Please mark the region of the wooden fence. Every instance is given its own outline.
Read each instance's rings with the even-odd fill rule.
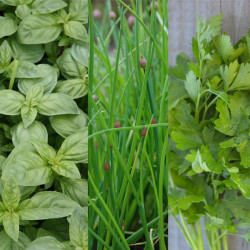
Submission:
[[[175,64],[175,58],[180,52],[184,52],[187,54],[192,56],[192,44],[191,46],[192,37],[195,36],[197,14],[202,18],[206,18],[208,19],[212,16],[223,12],[224,16],[222,29],[230,35],[233,43],[237,42],[237,40],[247,33],[250,26],[250,0],[169,0],[169,65],[171,66]],[[169,250],[188,250],[190,249],[174,221],[170,217],[169,222]],[[250,250],[250,243],[248,243],[242,239],[237,237],[229,237],[229,250]]]

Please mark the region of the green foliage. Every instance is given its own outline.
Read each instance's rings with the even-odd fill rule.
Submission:
[[[88,192],[87,169],[88,157],[87,100],[88,78],[88,36],[87,32],[88,16],[88,4],[86,0],[69,1],[57,0],[53,1],[43,0],[2,0],[0,4],[2,13],[0,21],[0,168],[0,249],[88,249],[88,235],[87,225],[88,221]]]
[[[249,53],[248,49],[249,34],[241,39],[234,47],[231,43],[230,38],[227,34],[220,34],[222,15],[214,17],[207,23],[198,19],[197,35],[193,40],[193,50],[196,63],[182,54],[177,59],[177,65],[170,70],[171,74],[170,90],[175,91],[175,99],[170,99],[169,111],[170,147],[169,147],[172,187],[170,194],[170,203],[173,216],[179,214],[181,218],[185,217],[190,226],[194,228],[192,234],[184,222],[181,226],[188,242],[193,249],[203,249],[202,241],[194,241],[195,237],[201,237],[198,227],[200,218],[205,218],[208,242],[211,249],[218,249],[211,245],[215,240],[223,238],[224,248],[226,243],[225,235],[229,232],[238,234],[247,239],[246,234],[237,233],[239,227],[245,228],[247,234],[250,228],[249,212],[250,202],[250,136],[250,110]],[[220,238],[218,232],[222,234]]]

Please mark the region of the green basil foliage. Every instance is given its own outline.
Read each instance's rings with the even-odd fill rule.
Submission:
[[[223,238],[227,233],[240,235],[250,242],[250,111],[250,33],[245,36],[233,47],[229,35],[220,33],[222,14],[214,17],[208,22],[198,19],[198,24],[196,36],[192,41],[193,53],[196,60],[192,60],[184,54],[180,54],[177,58],[177,65],[170,70],[171,76],[171,81],[169,89],[169,119],[170,135],[169,164],[171,171],[172,188],[170,190],[170,203],[172,213],[186,217],[188,223],[192,226],[199,225],[199,218],[205,218],[207,234],[211,249],[214,241]],[[197,241],[189,240],[190,245],[195,249],[202,249],[201,245],[194,245]]]
[[[87,174],[88,152],[87,105],[88,73],[88,36],[87,32],[88,18],[88,0],[0,0],[0,7],[0,78],[0,209],[0,249],[88,249],[88,209],[88,189]]]

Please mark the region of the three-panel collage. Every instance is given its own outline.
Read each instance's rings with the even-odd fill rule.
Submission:
[[[250,27],[250,0],[0,0],[0,250],[250,250]]]

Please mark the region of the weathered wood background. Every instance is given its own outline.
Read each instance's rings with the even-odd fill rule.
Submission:
[[[196,18],[198,14],[202,18],[206,18],[208,19],[212,16],[220,13],[224,13],[224,19],[222,29],[230,35],[233,43],[234,43],[241,37],[247,33],[250,26],[250,0],[169,0],[169,65],[171,66],[175,64],[175,58],[180,52],[184,52],[189,55],[192,55],[192,49],[191,42],[196,30]],[[170,217],[169,222],[169,250],[189,250],[190,248],[185,241],[185,240],[174,221]],[[238,237],[229,237],[229,250],[250,250],[250,244]]]

